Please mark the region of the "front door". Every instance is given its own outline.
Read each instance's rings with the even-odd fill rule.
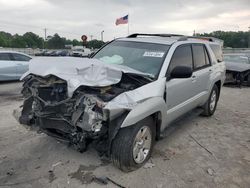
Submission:
[[[170,74],[173,69],[177,66],[184,66],[191,67],[193,70],[193,62],[191,44],[186,44],[188,45],[182,45],[176,48],[171,60],[169,66],[167,73],[168,80],[166,83],[166,91],[167,113],[167,124],[168,124],[177,118],[191,109],[192,109],[192,100],[196,93],[196,91],[194,91],[194,77],[186,78],[171,79]]]

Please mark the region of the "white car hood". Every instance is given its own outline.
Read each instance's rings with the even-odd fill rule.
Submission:
[[[227,62],[224,64],[226,65],[226,69],[232,71],[243,72],[249,70],[250,70],[250,64],[241,63]]]
[[[82,85],[87,86],[97,86],[102,87],[112,85],[118,83],[121,79],[123,73],[130,73],[144,75],[148,75],[125,66],[119,65],[110,64],[106,64],[99,60],[95,59],[82,58],[66,57],[41,57],[30,60],[29,69],[21,78],[22,81],[27,75],[32,74],[44,77],[52,75],[59,77],[67,82],[68,92],[68,96],[71,97],[73,93],[78,87]]]

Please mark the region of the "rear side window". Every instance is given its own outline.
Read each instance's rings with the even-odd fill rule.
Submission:
[[[15,61],[29,61],[31,58],[27,56],[20,54],[12,53],[14,54],[12,54]]]
[[[222,50],[220,45],[214,44],[210,44],[210,46],[216,58],[217,62],[222,62],[223,60],[223,55]]]
[[[193,44],[192,46],[193,50],[194,66],[195,69],[198,69],[208,66],[210,63],[208,55],[204,45],[200,44]]]
[[[5,60],[6,61],[10,61],[11,60],[9,54],[10,53],[0,53],[0,62],[1,60],[4,61]]]
[[[183,45],[185,46],[181,46],[177,47],[172,57],[169,67],[168,71],[169,73],[177,66],[182,66],[191,67],[189,68],[193,69],[192,56],[192,54],[191,45]]]

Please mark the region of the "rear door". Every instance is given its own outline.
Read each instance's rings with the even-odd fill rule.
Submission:
[[[192,44],[192,48],[194,64],[194,69],[192,79],[192,81],[194,85],[194,87],[193,87],[197,96],[197,102],[200,103],[205,102],[207,97],[208,91],[209,90],[210,74],[212,73],[210,57],[209,56],[206,48],[204,44]]]
[[[0,53],[0,81],[9,80],[14,80],[18,79],[17,74],[17,70],[16,65],[14,61],[12,61],[10,54],[11,53]]]
[[[15,53],[11,53],[13,60],[16,65],[17,69],[17,75],[19,79],[24,73],[28,71],[29,63],[29,62],[31,59],[30,57],[22,54]]]

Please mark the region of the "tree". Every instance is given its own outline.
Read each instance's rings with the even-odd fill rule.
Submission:
[[[48,40],[47,45],[48,48],[51,49],[61,49],[65,48],[65,40],[62,38],[56,33],[52,38]]]
[[[12,39],[11,42],[11,47],[16,48],[23,48],[27,47],[26,43],[23,39],[23,37],[17,34],[15,34]]]
[[[106,43],[100,40],[92,40],[88,42],[87,43],[87,47],[90,48],[97,49],[104,45]]]
[[[198,34],[196,35],[202,36],[206,36],[215,37],[223,40],[224,42],[224,47],[241,48],[247,48],[248,46],[248,41],[250,36],[250,32],[245,32],[241,31],[235,32],[231,31],[225,32],[227,31],[216,31],[209,33]]]
[[[0,46],[3,47],[10,47],[12,38],[12,35],[9,33],[8,33],[1,31],[0,34]]]
[[[23,39],[25,42],[27,46],[27,47],[32,48],[42,48],[43,46],[43,38],[42,38],[35,34],[31,32],[28,32],[23,35]]]

